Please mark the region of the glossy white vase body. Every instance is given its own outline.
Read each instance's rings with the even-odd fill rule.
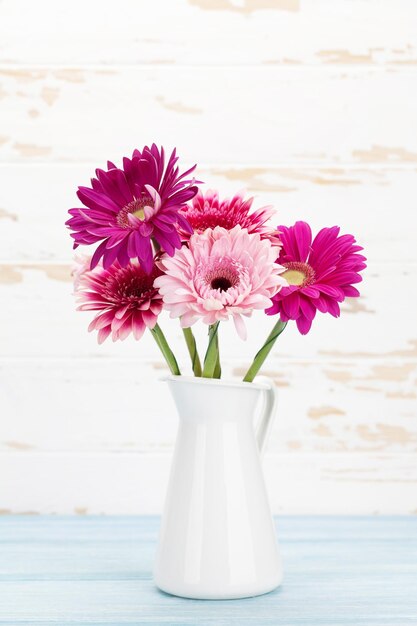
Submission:
[[[179,426],[158,547],[154,576],[156,585],[165,592],[184,597],[204,599],[232,599],[259,595],[275,589],[282,581],[282,569],[260,461],[260,450],[264,445],[275,408],[275,388],[269,381],[259,384],[226,382],[217,380],[179,377],[169,377],[168,382],[179,413]],[[257,413],[261,413],[256,434],[255,423]],[[261,396],[264,402],[260,409]]]

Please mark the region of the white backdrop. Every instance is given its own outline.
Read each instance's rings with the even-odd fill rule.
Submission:
[[[60,4],[51,0],[2,0],[0,7],[0,311],[0,512],[111,513],[160,512],[176,428],[176,417],[165,386],[156,380],[166,371],[151,339],[99,346],[87,330],[89,314],[75,313],[69,271],[72,255],[70,239],[64,225],[68,208],[76,206],[75,187],[87,183],[95,168],[153,141],[178,149],[184,165],[199,161],[198,176],[225,194],[245,187],[257,196],[256,206],[274,203],[284,224],[304,217],[316,227],[338,223],[364,244],[369,261],[361,299],[344,303],[342,320],[321,316],[304,339],[291,327],[280,339],[265,372],[273,377],[280,391],[279,413],[264,464],[274,512],[341,513],[417,513],[416,415],[417,353],[416,309],[417,101],[417,3],[412,0],[153,0],[91,0]],[[254,320],[247,344],[240,343],[232,328],[223,328],[223,360],[227,374],[238,376],[270,328]],[[164,325],[185,369],[189,367],[178,327]]]

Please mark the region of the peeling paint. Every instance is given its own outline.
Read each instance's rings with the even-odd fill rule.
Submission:
[[[299,441],[293,440],[287,442],[287,447],[290,449],[296,450],[301,448],[302,446],[302,445]]]
[[[34,265],[28,266],[29,269],[33,269],[45,272],[48,278],[59,281],[64,282],[72,282],[71,272],[71,268],[69,265],[51,264],[46,265]]]
[[[388,392],[385,394],[387,398],[394,399],[413,399],[417,398],[417,394],[412,392]]]
[[[410,357],[412,358],[417,357],[417,340],[412,339],[407,342],[411,347],[409,348],[380,353],[366,352],[356,352],[334,351],[319,350],[319,354],[324,356],[350,358],[382,358],[405,357]]]
[[[316,434],[321,437],[329,437],[333,435],[327,425],[322,424],[320,424],[314,428],[313,431]]]
[[[10,212],[5,209],[0,208],[0,219],[8,219],[12,221],[17,222],[18,220],[18,216],[14,213]]]
[[[355,314],[358,313],[364,313],[375,314],[376,311],[367,307],[366,302],[366,298],[362,296],[361,298],[346,298],[344,302],[341,306],[341,310],[345,313]]]
[[[295,180],[306,180],[314,184],[323,186],[327,185],[332,186],[345,186],[360,185],[362,181],[358,178],[346,177],[346,170],[339,168],[320,168],[314,173],[310,173],[303,168],[298,169],[284,169],[280,170],[280,174],[285,177]],[[324,177],[327,173],[330,177]]]
[[[33,144],[26,144],[17,142],[13,144],[13,148],[23,157],[29,157],[46,156],[50,154],[53,148],[46,146],[41,146]]]
[[[319,407],[312,407],[309,409],[307,414],[309,418],[314,419],[319,419],[326,416],[332,415],[336,415],[341,416],[346,415],[345,411],[335,407],[329,406],[321,406]]]
[[[370,52],[362,54],[354,54],[350,52],[346,49],[336,49],[332,50],[321,50],[315,54],[326,63],[333,64],[369,64],[373,63],[373,57]]]
[[[324,374],[331,380],[338,382],[346,383],[352,380],[352,373],[346,370],[324,370]]]
[[[317,176],[310,178],[312,182],[319,185],[335,185],[342,186],[357,185],[361,184],[361,181],[356,179],[339,179],[335,178],[331,179],[326,179],[322,177]]]
[[[77,515],[86,515],[88,511],[88,508],[86,507],[75,507],[74,509],[74,513]]]
[[[66,82],[73,83],[80,83],[85,82],[84,71],[80,69],[74,68],[64,68],[53,71],[53,75],[58,79]]]
[[[3,67],[0,71],[0,75],[11,77],[21,82],[28,82],[36,80],[45,79],[47,75],[47,71],[43,70],[21,69],[5,69]]]
[[[390,61],[390,64],[400,66],[416,66],[417,64],[417,60],[415,59],[397,59]]]
[[[361,162],[417,162],[417,153],[408,150],[400,147],[390,147],[374,145],[368,150],[354,150],[352,153],[353,158]]]
[[[156,96],[155,98],[157,102],[161,104],[165,109],[172,110],[176,112],[190,114],[199,114],[204,113],[202,109],[197,108],[186,105],[180,102],[171,102],[167,100],[162,96]]]
[[[3,264],[5,265],[0,265],[0,283],[7,284],[13,284],[22,282],[24,272],[30,270],[41,271],[45,273],[48,278],[59,281],[66,282],[72,282],[71,273],[71,269],[69,265],[59,264],[36,264],[18,265],[14,266]]]
[[[22,274],[11,266],[4,265],[0,265],[0,284],[13,284],[17,283],[22,282]]]
[[[232,11],[247,15],[259,10],[276,10],[292,12],[297,12],[300,8],[300,0],[244,0],[239,4],[234,3],[233,0],[188,0],[190,5],[204,10],[225,11]]]
[[[106,75],[113,76],[118,74],[119,73],[115,70],[109,69],[100,69],[94,71],[94,74],[99,75]]]
[[[19,515],[36,516],[40,514],[39,511],[29,510],[25,510],[23,511],[18,511],[15,513]]]
[[[32,445],[21,442],[15,441],[8,441],[3,443],[5,446],[14,450],[21,450],[23,451],[30,450],[34,449],[34,446]]]
[[[363,380],[375,380],[386,381],[403,382],[407,380],[410,373],[416,369],[417,364],[411,363],[406,363],[404,364],[399,364],[390,366],[384,365],[374,365],[372,368],[373,374],[364,378]]]
[[[382,393],[383,390],[365,386],[355,386],[354,389],[358,391],[370,392],[377,393]]]
[[[298,60],[284,57],[285,58],[279,59],[267,59],[263,61],[262,62],[263,65],[302,65],[302,62]]]
[[[396,443],[398,444],[405,445],[415,441],[416,438],[411,433],[401,426],[394,426],[380,423],[376,423],[376,430],[371,430],[369,426],[365,425],[358,425],[356,429],[360,437],[364,440],[377,443],[392,444]]]
[[[48,106],[52,106],[58,98],[59,97],[60,89],[44,86],[41,91],[41,97]]]
[[[268,169],[257,167],[251,168],[241,168],[237,169],[233,168],[214,168],[208,171],[214,176],[220,176],[225,178],[228,180],[242,182],[252,191],[275,192],[292,192],[297,190],[297,188],[284,185],[280,185],[275,183],[268,183],[260,179],[260,177],[269,173]]]

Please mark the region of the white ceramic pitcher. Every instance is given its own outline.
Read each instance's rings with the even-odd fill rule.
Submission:
[[[260,452],[264,447],[275,409],[276,393],[273,383],[266,378],[260,383],[245,383],[208,379],[171,376],[167,379],[179,413],[179,426],[160,535],[154,574],[155,583],[161,590],[179,596],[202,599],[234,599],[264,594],[276,588],[282,581],[282,569],[260,461]],[[254,424],[261,395],[264,401],[256,432]]]

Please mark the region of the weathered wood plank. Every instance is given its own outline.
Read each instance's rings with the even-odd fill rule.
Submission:
[[[180,599],[158,592],[151,579],[159,519],[130,517],[73,519],[63,518],[11,518],[1,520],[0,529],[3,538],[0,589],[2,593],[0,618],[4,624],[26,623],[33,626],[60,625],[65,622],[86,626],[95,626],[131,624],[183,626],[189,624],[224,626],[236,625],[279,626],[309,624],[313,626],[327,624],[342,626],[391,626],[415,624],[417,612],[414,590],[417,576],[415,556],[416,544],[416,520],[410,517],[354,518],[298,517],[279,517],[276,522],[279,541],[285,565],[285,582],[278,591],[256,598],[239,601],[204,602]]]
[[[416,260],[414,229],[403,225],[412,224],[415,217],[415,191],[417,167],[411,164],[398,167],[389,166],[325,167],[318,168],[303,166],[285,168],[251,165],[246,166],[198,167],[198,177],[207,183],[201,188],[218,188],[224,197],[244,188],[255,195],[254,208],[272,203],[277,209],[277,223],[290,224],[301,218],[310,222],[315,230],[327,225],[339,224],[344,232],[353,232],[366,250],[366,255],[375,261],[393,261],[405,263]],[[101,157],[96,164],[70,165],[13,164],[0,166],[0,262],[28,263],[49,262],[56,264],[71,262],[73,257],[72,243],[64,224],[68,208],[80,205],[75,193],[77,186],[88,184],[96,166],[100,166],[104,163]],[[23,181],[30,194],[17,192]]]
[[[414,0],[399,0],[395,3],[377,0],[362,0],[358,2],[322,0],[177,0],[173,2],[166,0],[150,3],[145,0],[120,0],[116,10],[113,3],[96,0],[74,0],[69,6],[60,6],[51,0],[40,0],[35,4],[13,0],[3,0],[0,9],[0,23],[1,59],[7,63],[32,63],[165,64],[208,65],[277,64],[294,68],[301,64],[323,65],[327,64],[409,66],[417,65],[417,10]],[[39,15],[47,15],[48,19],[40,20]]]
[[[417,607],[413,592],[416,576],[415,556],[416,523],[414,518],[371,518],[279,517],[276,522],[278,537],[285,564],[285,583],[279,591],[249,600],[213,602],[189,601],[158,593],[152,582],[152,565],[155,551],[159,519],[130,517],[74,519],[62,518],[11,518],[1,520],[0,530],[9,544],[1,543],[4,549],[3,570],[0,588],[3,593],[0,615],[3,623],[51,624],[59,625],[66,621],[82,626],[112,624],[171,624],[175,626],[194,624],[225,626],[245,624],[259,626],[309,623],[313,626],[321,624],[377,626],[390,626],[414,624]],[[394,574],[387,593],[387,581]],[[300,607],[300,594],[305,602]]]
[[[343,69],[286,71],[272,66],[236,68],[228,73],[223,67],[207,67],[203,70],[190,67],[118,67],[110,69],[12,67],[2,66],[0,74],[3,98],[0,131],[2,141],[0,161],[99,162],[111,154],[116,161],[130,147],[153,140],[174,146],[181,137],[179,149],[185,160],[219,164],[293,164],[307,161],[314,165],[344,163],[394,162],[417,163],[417,90],[409,88],[417,76],[413,70],[382,72],[371,69]]]
[[[22,514],[52,513],[73,514],[148,514],[161,512],[168,480],[171,454],[158,452],[139,453],[101,452],[68,453],[62,452],[40,453],[27,450],[11,453],[0,452],[0,509],[3,514],[17,513]],[[262,461],[273,513],[316,514],[401,514],[417,512],[417,475],[415,455],[374,453],[361,454],[345,453],[328,454],[324,453],[304,454],[290,452],[283,454],[267,453]]]
[[[138,345],[132,338],[114,344],[109,340],[98,347],[96,335],[87,333],[87,327],[94,314],[76,311],[68,265],[4,265],[0,267],[0,293],[3,304],[0,343],[2,357],[53,357],[90,356],[160,360],[152,339],[146,335]],[[280,338],[276,351],[285,358],[319,358],[360,357],[394,358],[415,357],[415,316],[417,293],[412,287],[417,279],[417,266],[385,263],[373,264],[372,259],[361,287],[363,298],[344,302],[341,320],[327,315],[318,315],[311,332],[305,337],[301,336],[294,326],[290,326]],[[225,358],[234,357],[245,363],[255,354],[274,322],[260,312],[247,321],[249,339],[245,342],[239,340],[232,326],[225,324],[221,331],[222,350]],[[175,350],[181,351],[179,357],[182,362],[185,358],[182,333],[177,322],[169,320],[164,314],[160,321]],[[206,347],[206,326],[196,324],[201,350]],[[404,295],[395,299],[395,310],[388,285],[395,285],[395,293]]]
[[[3,416],[0,438],[0,450],[5,453],[44,452],[84,452],[136,454],[161,453],[172,450],[177,428],[176,412],[166,385],[159,379],[167,371],[155,369],[155,365],[131,359],[38,360],[19,360],[0,364],[1,387],[0,400]],[[279,392],[279,411],[269,445],[272,454],[348,453],[414,454],[417,450],[417,425],[416,402],[417,359],[405,361],[382,360],[294,361],[275,356],[263,371],[275,381]],[[242,361],[232,361],[229,356],[223,367],[225,377],[241,378],[243,374]],[[20,393],[24,382],[25,393]]]

